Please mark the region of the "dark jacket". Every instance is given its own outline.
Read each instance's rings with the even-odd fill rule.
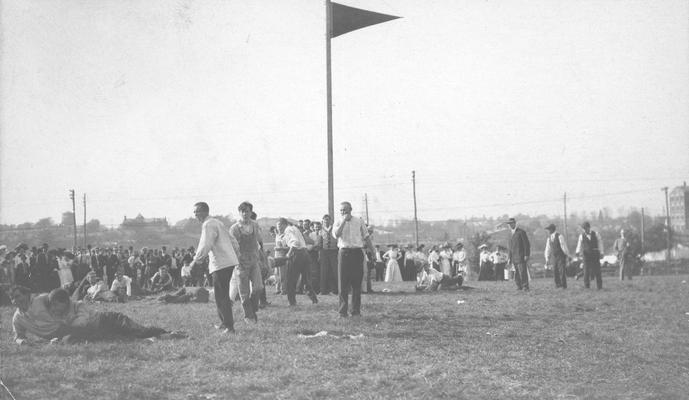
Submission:
[[[525,231],[518,227],[517,227],[512,235],[510,239],[509,252],[509,258],[513,264],[525,263],[525,258],[530,256],[530,243],[528,239],[527,235]]]

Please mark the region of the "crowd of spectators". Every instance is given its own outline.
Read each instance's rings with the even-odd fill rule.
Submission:
[[[156,293],[186,286],[209,286],[208,261],[189,266],[195,252],[194,248],[174,248],[169,251],[166,246],[136,250],[131,246],[95,247],[89,246],[72,251],[61,248],[52,248],[46,243],[39,247],[30,247],[23,243],[10,250],[4,245],[0,246],[0,286],[4,298],[10,285],[18,285],[29,288],[33,293],[46,293],[57,288],[64,288],[77,300],[116,300],[123,301],[132,296]]]

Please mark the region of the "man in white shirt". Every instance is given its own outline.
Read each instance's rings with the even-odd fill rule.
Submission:
[[[298,278],[301,277],[306,292],[314,304],[318,303],[317,297],[311,286],[309,277],[310,267],[310,259],[306,249],[306,243],[300,230],[296,227],[292,225],[284,218],[280,218],[277,224],[277,228],[279,233],[276,237],[276,247],[287,247],[288,249],[286,256],[286,274],[285,283],[288,301],[290,306],[296,306],[296,289]]]
[[[239,264],[237,254],[239,246],[222,222],[214,218],[209,217],[209,205],[204,202],[199,202],[194,205],[194,215],[202,224],[202,231],[196,253],[190,264],[193,268],[195,263],[200,263],[204,257],[209,256],[209,273],[213,278],[214,296],[221,324],[217,327],[224,333],[234,333],[234,322],[232,312],[232,304],[229,293],[231,277],[235,267]]]
[[[567,289],[566,276],[566,267],[569,254],[567,244],[563,237],[556,230],[556,226],[551,223],[545,228],[549,233],[549,234],[546,240],[545,253],[545,261],[546,265],[552,265],[556,288]]]
[[[595,278],[598,290],[602,289],[602,280],[600,260],[603,249],[603,244],[599,235],[591,229],[590,223],[586,221],[581,226],[583,230],[579,237],[576,249],[576,254],[583,257],[584,281],[585,288],[590,288],[590,279]]]
[[[350,287],[352,291],[352,316],[360,317],[361,297],[361,283],[364,275],[364,248],[368,234],[364,221],[360,218],[352,216],[352,205],[348,202],[341,202],[340,207],[341,219],[335,223],[333,229],[334,235],[338,240],[338,268],[339,290],[339,313],[341,318],[348,317],[348,300]]]
[[[127,299],[131,297],[131,284],[132,280],[129,276],[124,275],[122,270],[118,269],[110,289],[117,297],[118,301],[123,302]]]

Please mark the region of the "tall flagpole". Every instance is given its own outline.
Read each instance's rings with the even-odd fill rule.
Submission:
[[[328,173],[328,213],[333,221],[334,219],[334,190],[333,145],[332,120],[332,93],[331,70],[331,52],[332,22],[332,7],[331,0],[325,0],[326,8],[326,86],[327,108],[327,151]]]

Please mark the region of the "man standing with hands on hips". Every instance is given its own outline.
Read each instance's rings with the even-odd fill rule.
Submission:
[[[339,313],[341,318],[346,318],[348,314],[348,304],[349,290],[352,289],[352,316],[359,317],[361,305],[361,284],[364,272],[364,251],[365,241],[368,236],[368,232],[364,222],[361,218],[351,216],[352,208],[350,202],[341,202],[340,207],[341,219],[336,222],[333,227],[334,235],[338,240],[338,271],[339,293]]]

